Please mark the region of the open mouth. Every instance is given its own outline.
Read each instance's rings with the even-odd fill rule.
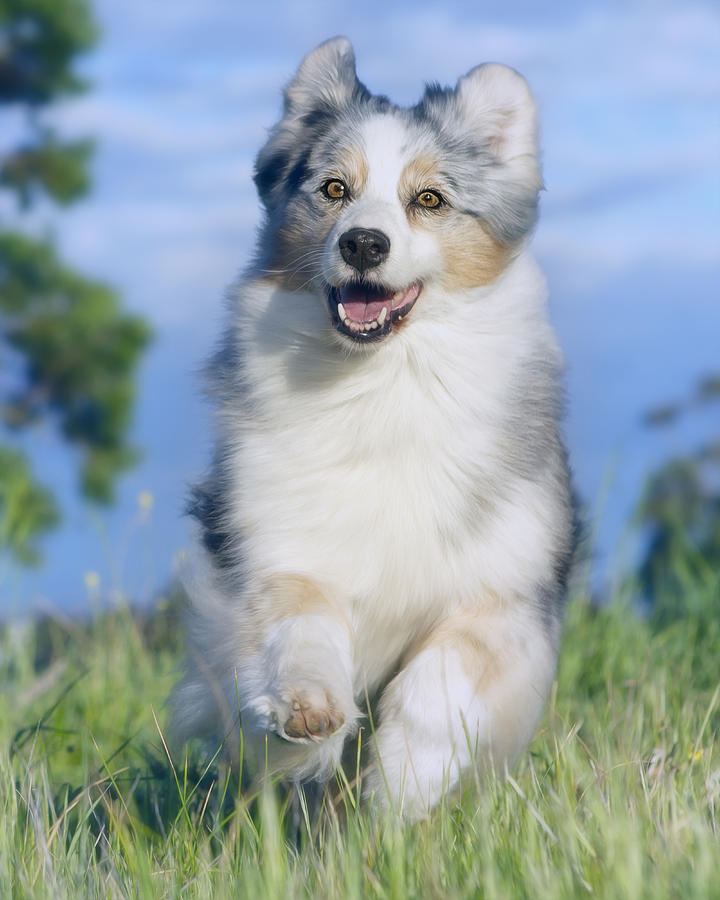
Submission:
[[[349,283],[341,287],[330,287],[328,294],[329,303],[335,328],[341,333],[359,342],[375,341],[385,337],[391,332],[394,324],[402,320],[411,311],[422,289],[421,283],[415,283],[405,289],[394,291],[384,287],[357,283]]]

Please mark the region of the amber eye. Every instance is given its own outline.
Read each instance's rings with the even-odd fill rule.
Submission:
[[[443,201],[442,197],[437,192],[429,190],[425,190],[418,194],[415,200],[416,203],[421,206],[428,209],[434,209],[442,205]]]
[[[323,185],[322,190],[326,197],[332,200],[338,200],[342,199],[346,196],[347,190],[345,184],[341,181],[337,179],[330,179]]]

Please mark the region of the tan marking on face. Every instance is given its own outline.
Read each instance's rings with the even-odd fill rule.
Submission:
[[[273,251],[267,270],[263,275],[269,281],[289,290],[303,290],[314,285],[320,273],[325,243],[338,215],[344,207],[342,200],[335,203],[328,201],[323,213],[314,217],[310,231],[304,218],[294,219],[290,216],[275,234]],[[350,199],[356,199],[365,188],[368,177],[367,161],[361,150],[353,147],[339,155],[336,166],[326,174],[325,180],[336,179],[346,184]]]
[[[512,248],[503,245],[495,239],[479,220],[468,214],[452,214],[441,223],[438,236],[444,262],[444,272],[441,278],[442,285],[449,290],[466,290],[492,283],[506,268],[512,257]]]
[[[479,220],[472,216],[449,207],[442,207],[436,210],[410,207],[408,214],[413,227],[425,229],[435,234],[440,245],[444,261],[444,272],[440,279],[442,286],[450,291],[470,289],[492,283],[502,272],[511,260],[512,251],[495,239]],[[405,168],[401,176],[398,188],[400,198],[405,203],[410,203],[423,189],[436,190],[443,194],[438,161],[431,156],[420,156],[410,162]]]
[[[342,153],[338,159],[337,173],[339,178],[347,184],[351,198],[355,199],[363,192],[367,183],[369,173],[366,157],[359,147],[353,147]]]
[[[316,231],[309,234],[295,222],[287,223],[278,230],[267,267],[262,274],[264,280],[288,290],[302,290],[312,286],[319,273],[325,240],[334,223],[330,219],[321,230],[320,223],[315,223]]]
[[[398,183],[398,195],[404,204],[411,202],[420,191],[438,186],[439,176],[438,164],[436,159],[429,155],[415,158],[405,166]]]

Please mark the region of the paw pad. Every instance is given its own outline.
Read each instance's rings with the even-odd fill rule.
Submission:
[[[328,699],[327,705],[319,705],[303,698],[295,697],[291,704],[292,709],[291,713],[283,725],[284,736],[296,740],[305,740],[309,739],[315,741],[321,740],[339,729],[344,723],[344,716],[333,705]]]

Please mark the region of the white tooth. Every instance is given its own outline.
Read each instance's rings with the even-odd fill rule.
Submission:
[[[343,323],[346,327],[350,327],[350,322],[349,318],[346,317],[343,321]]]
[[[404,295],[404,291],[396,291],[393,295],[393,300],[398,301],[402,299]]]
[[[402,315],[398,317],[398,321],[402,321],[404,319],[404,315],[403,317]]]
[[[337,310],[339,319],[344,322],[347,317],[346,312],[342,303],[338,303]]]
[[[377,322],[379,326],[383,325],[387,316],[387,308],[383,307],[381,312],[377,319]]]
[[[373,330],[378,328],[379,326],[379,324],[377,320],[375,320],[371,323],[371,327]]]

